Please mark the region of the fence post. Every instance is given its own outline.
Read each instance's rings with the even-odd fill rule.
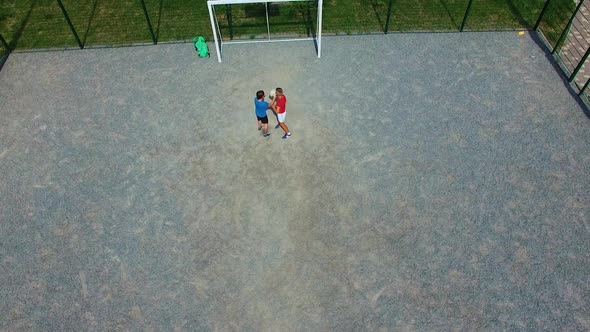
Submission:
[[[465,25],[473,2],[473,0],[469,0],[468,4],[460,29],[461,32],[463,32],[464,28]]]
[[[156,45],[157,43],[157,42],[152,26],[147,10],[144,0],[140,0],[144,14],[145,15],[147,24],[153,41],[153,44]]]
[[[577,6],[569,21],[564,30],[560,36],[556,44],[551,53],[551,54],[555,54],[561,47],[564,42],[567,35],[570,29],[574,19],[583,4],[585,0],[580,0],[580,2]]]
[[[57,0],[58,6],[59,6],[70,29],[80,49],[84,49],[84,46],[80,40],[78,35],[73,25],[61,0]]]
[[[391,15],[392,6],[393,2],[393,0],[389,0],[388,7],[386,22],[384,32],[384,34],[387,34],[388,32]]]
[[[546,0],[546,1],[538,18],[534,27],[535,32],[538,29],[544,15],[546,11],[551,0]]]
[[[581,69],[586,60],[590,55],[590,47],[589,47],[580,61],[570,76],[569,75],[568,81],[571,82],[573,81],[575,77]]]

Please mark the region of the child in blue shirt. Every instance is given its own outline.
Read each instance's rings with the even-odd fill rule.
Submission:
[[[266,137],[270,136],[270,132],[268,130],[268,118],[266,113],[268,109],[274,109],[274,97],[270,103],[263,100],[265,95],[264,91],[260,90],[256,92],[256,96],[254,100],[256,117],[257,117],[258,130],[263,130],[263,136]]]

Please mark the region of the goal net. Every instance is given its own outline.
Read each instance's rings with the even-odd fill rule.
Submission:
[[[323,0],[275,0],[271,1],[261,0],[209,0],[207,3],[215,44],[218,61],[222,62],[223,46],[229,44],[298,41],[312,40],[315,44],[318,59],[321,55],[322,14]]]

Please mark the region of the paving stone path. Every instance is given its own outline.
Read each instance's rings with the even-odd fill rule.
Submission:
[[[585,1],[573,22],[565,42],[560,52],[561,59],[570,73],[574,71],[577,66],[590,46],[590,2],[583,0],[581,1]],[[575,80],[580,87],[583,86],[590,77],[590,69],[587,65],[588,59],[582,67]]]

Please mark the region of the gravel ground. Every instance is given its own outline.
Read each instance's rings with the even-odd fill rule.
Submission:
[[[224,61],[197,58],[191,44],[12,54],[0,74],[0,329],[70,331],[104,330],[337,331],[362,330],[590,330],[590,122],[547,57],[529,34],[505,33],[428,33],[323,38],[322,59],[317,59],[312,42],[235,45],[224,47]],[[280,128],[264,139],[257,130],[252,101],[257,89],[284,88],[292,139],[281,140]]]

